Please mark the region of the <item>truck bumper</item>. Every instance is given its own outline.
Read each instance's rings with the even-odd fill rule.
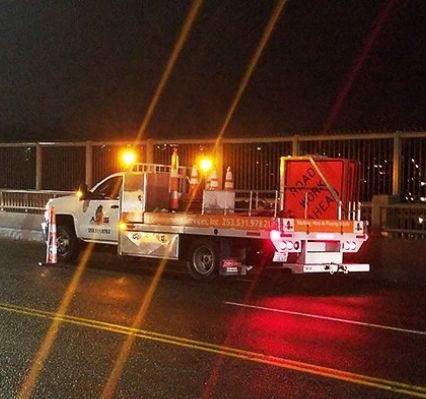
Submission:
[[[346,273],[344,274],[355,272],[370,272],[370,264],[337,264],[333,263],[327,264],[286,264],[286,263],[282,265],[285,268],[289,268],[292,272],[296,274],[315,273],[327,273],[331,274],[338,273]]]

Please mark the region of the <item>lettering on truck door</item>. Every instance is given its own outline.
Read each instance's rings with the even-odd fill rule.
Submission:
[[[80,230],[80,235],[83,239],[101,241],[118,242],[119,202],[119,195],[122,182],[122,176],[114,176],[102,182],[92,191],[89,199],[81,201],[81,205],[78,225]]]

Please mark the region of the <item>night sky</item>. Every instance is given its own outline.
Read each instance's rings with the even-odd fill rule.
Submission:
[[[182,0],[107,1],[31,0],[1,0],[0,5],[0,141],[34,140],[133,139],[139,127],[192,3]],[[330,132],[426,130],[426,34],[426,0],[289,0],[227,130],[224,137],[282,135],[324,132],[325,125]],[[159,102],[145,136],[156,138],[210,138],[216,136],[246,68],[275,5],[275,1],[241,0],[205,0],[192,30]],[[341,105],[335,118],[329,119],[337,101]]]

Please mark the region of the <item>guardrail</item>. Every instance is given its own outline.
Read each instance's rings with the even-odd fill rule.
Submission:
[[[50,198],[54,198],[72,194],[72,191],[62,191],[40,190],[0,190],[0,211],[26,213],[40,213],[44,212],[46,203]]]
[[[381,234],[387,237],[409,239],[426,239],[426,205],[400,204],[388,205],[380,206],[380,218]]]

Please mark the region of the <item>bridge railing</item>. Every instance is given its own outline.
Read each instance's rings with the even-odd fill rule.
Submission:
[[[380,218],[381,234],[387,237],[409,239],[426,239],[426,204],[394,204],[392,205],[384,205],[380,206]]]
[[[51,198],[55,198],[71,194],[71,191],[62,191],[40,190],[0,190],[0,211],[26,213],[43,213],[47,202]]]
[[[0,143],[0,188],[10,189],[63,190],[75,190],[81,182],[85,182],[90,186],[110,174],[120,170],[118,153],[124,148],[130,146],[139,153],[139,162],[169,164],[173,148],[178,147],[181,165],[192,166],[199,156],[207,154],[215,158],[219,181],[223,181],[227,166],[231,167],[234,177],[235,188],[241,190],[276,190],[279,186],[279,170],[280,156],[290,155],[294,156],[306,154],[355,159],[361,163],[360,180],[360,199],[364,202],[371,201],[374,195],[390,195],[399,196],[403,202],[426,202],[426,132],[391,132],[387,133],[361,133],[318,135],[282,135],[278,137],[236,138],[225,138],[218,144],[212,139],[168,139],[156,140],[150,139],[138,142],[56,142]]]

